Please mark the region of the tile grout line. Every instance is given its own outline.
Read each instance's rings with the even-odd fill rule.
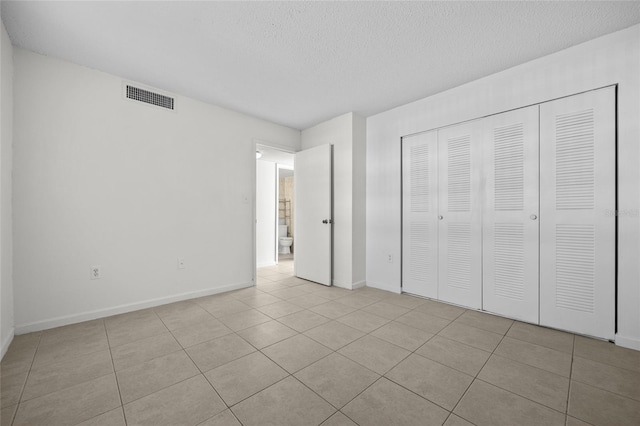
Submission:
[[[18,414],[20,407],[23,402],[22,400],[24,393],[26,389],[27,382],[31,374],[37,353],[40,346],[41,341],[43,332],[40,332],[34,353],[30,363],[29,362],[29,367],[23,383],[21,389],[17,404],[16,405],[16,409],[12,416],[11,420],[10,425],[14,424]]]

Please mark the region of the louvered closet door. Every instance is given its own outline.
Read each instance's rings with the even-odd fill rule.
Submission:
[[[437,163],[438,157],[437,132],[434,131],[402,138],[403,225],[402,280],[402,291],[431,298],[437,298],[438,260],[438,184]]]
[[[541,196],[541,212],[540,217],[541,247],[540,324],[608,339],[614,338],[615,308],[615,217],[611,213],[615,208],[615,92],[612,87],[542,104],[540,108]]]
[[[482,286],[481,198],[482,194],[481,177],[481,165],[482,123],[479,120],[438,130],[439,174],[439,260],[438,298],[445,301],[473,308],[481,308]]]
[[[538,105],[485,118],[484,123],[484,139],[483,144],[485,184],[485,198],[483,218],[483,310],[538,324],[538,311],[539,269],[538,260],[539,238],[539,202],[539,158],[538,145],[539,140]]]

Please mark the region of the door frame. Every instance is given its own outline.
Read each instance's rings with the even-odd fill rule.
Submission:
[[[261,147],[281,151],[286,153],[295,154],[295,151],[291,147],[272,142],[253,138],[250,145],[251,149],[250,155],[252,167],[251,175],[252,201],[252,248],[251,252],[252,278],[252,286],[256,286],[257,282],[257,214],[256,208],[257,206],[256,200],[257,196],[257,175],[256,171],[257,165],[256,151]],[[278,258],[277,241],[278,241],[277,214],[278,202],[277,204],[278,188],[276,185],[276,225],[274,223],[276,239],[275,257],[276,263]],[[280,174],[277,171],[276,177]]]

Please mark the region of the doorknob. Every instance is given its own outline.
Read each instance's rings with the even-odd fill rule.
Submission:
[[[439,215],[439,220],[443,220],[445,218],[441,215]]]
[[[323,225],[324,224],[327,224],[329,222],[327,221],[329,220],[326,219],[322,220]]]
[[[531,220],[536,220],[537,218],[538,217],[534,214],[531,214],[530,217]]]

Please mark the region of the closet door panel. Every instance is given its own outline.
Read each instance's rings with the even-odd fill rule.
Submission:
[[[402,138],[402,149],[403,224],[402,233],[403,240],[402,259],[402,290],[409,293],[437,299],[438,257],[438,157],[437,131],[433,131]]]
[[[615,217],[612,213],[615,209],[615,92],[613,88],[606,88],[542,104],[540,108],[541,156],[541,210],[540,221],[541,243],[540,324],[608,339],[614,338],[615,313]]]
[[[438,130],[439,174],[439,277],[438,296],[441,300],[477,309],[481,308],[482,288],[481,199],[482,178],[481,171],[481,146],[482,122],[478,120]]]
[[[539,206],[539,140],[538,105],[484,118],[483,165],[485,178],[483,224],[483,310],[533,323],[538,323],[539,251],[539,228],[538,224]]]

